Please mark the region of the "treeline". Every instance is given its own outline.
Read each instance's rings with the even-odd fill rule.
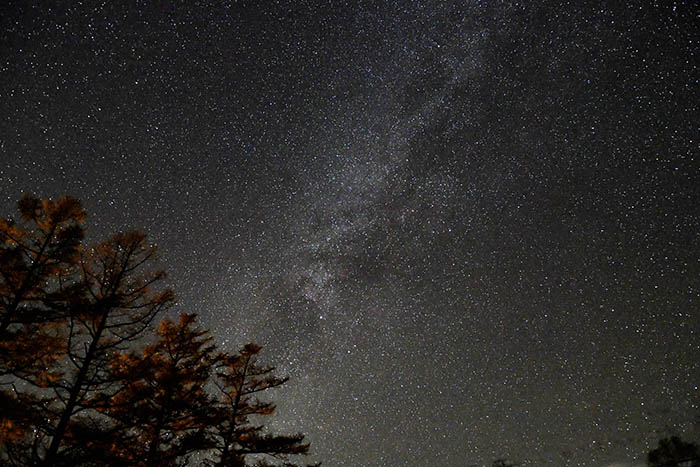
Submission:
[[[276,405],[258,397],[263,391],[283,385],[288,378],[276,376],[274,369],[257,362],[261,347],[249,343],[236,353],[226,353],[215,345],[209,332],[199,327],[193,314],[180,314],[178,321],[160,318],[174,303],[174,292],[162,286],[166,274],[154,268],[158,254],[141,232],[122,232],[90,248],[83,244],[85,212],[78,200],[68,197],[55,201],[26,196],[18,202],[19,220],[0,219],[0,464],[11,466],[138,466],[159,467],[183,465],[238,466],[295,466],[289,459],[309,452],[303,434],[269,434],[261,419],[274,413]]]

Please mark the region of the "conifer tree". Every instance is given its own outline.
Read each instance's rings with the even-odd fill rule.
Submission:
[[[0,218],[0,408],[0,445],[8,459],[0,457],[0,461],[9,463],[11,459],[22,459],[21,453],[32,447],[28,428],[35,426],[42,416],[38,409],[41,400],[34,391],[17,390],[24,387],[46,388],[62,375],[55,365],[65,352],[65,342],[62,338],[61,327],[66,318],[66,303],[75,291],[74,274],[79,255],[79,247],[84,235],[83,223],[85,212],[78,201],[68,196],[57,201],[43,200],[27,195],[18,202],[19,222]]]
[[[261,393],[284,384],[288,379],[274,375],[274,368],[257,364],[260,347],[249,343],[235,356],[218,352],[208,331],[195,327],[196,316],[183,313],[178,321],[163,320],[152,344],[143,346],[157,315],[173,305],[173,292],[167,289],[151,292],[163,282],[164,272],[155,269],[156,250],[148,244],[145,234],[134,232],[120,233],[90,249],[82,249],[84,211],[78,201],[67,197],[55,202],[26,196],[18,203],[22,223],[0,219],[0,465],[18,466],[161,467],[182,465],[191,461],[200,465],[233,466],[294,466],[289,457],[309,452],[303,434],[279,435],[267,433],[260,419],[275,412],[275,404],[259,399]]]
[[[71,266],[75,265],[78,259],[79,246],[84,236],[84,229],[81,224],[86,215],[79,201],[69,197],[62,198],[58,201],[43,200],[27,195],[18,202],[18,209],[23,223],[18,223],[5,219],[0,219],[0,337],[5,338],[13,324],[23,324],[41,322],[51,318],[52,311],[48,305],[59,296]]]
[[[73,297],[66,330],[66,371],[63,379],[48,385],[54,393],[51,403],[44,404],[47,424],[39,429],[50,441],[44,452],[37,452],[43,465],[56,465],[60,463],[76,463],[76,458],[87,445],[85,439],[92,430],[96,439],[102,438],[104,422],[94,414],[96,401],[108,399],[117,385],[108,372],[110,359],[115,352],[126,349],[142,338],[158,313],[172,305],[173,293],[168,289],[151,294],[150,287],[164,279],[164,272],[149,270],[156,257],[156,250],[148,245],[145,234],[137,232],[120,233],[87,251],[80,260],[82,295]]]
[[[61,349],[49,324],[63,318],[62,306],[71,290],[71,272],[78,259],[79,246],[85,233],[81,224],[85,217],[85,212],[77,200],[67,197],[55,202],[50,200],[42,200],[26,195],[17,203],[22,223],[0,218],[0,375],[13,374],[20,377],[32,378],[30,370],[36,369],[39,362],[43,368],[49,367]],[[40,375],[32,375],[40,380]]]
[[[210,412],[213,401],[205,388],[218,358],[209,332],[194,327],[196,316],[192,314],[182,314],[177,322],[166,319],[161,322],[157,335],[157,342],[146,347],[140,352],[121,352],[113,357],[110,365],[113,376],[123,387],[111,400],[107,399],[104,412],[116,421],[119,434],[117,441],[112,447],[117,457],[129,465],[144,467],[156,467],[176,465],[193,452],[209,449],[205,431],[211,419]]]
[[[288,461],[290,455],[304,455],[308,453],[309,443],[303,443],[304,434],[284,435],[267,434],[263,431],[264,425],[254,423],[262,417],[274,414],[276,407],[272,402],[260,400],[259,396],[267,390],[281,386],[288,381],[288,377],[275,376],[275,367],[258,365],[257,359],[262,348],[254,344],[246,344],[238,354],[225,356],[222,364],[218,371],[216,385],[219,391],[220,401],[216,408],[216,421],[211,430],[214,442],[215,459],[209,464],[219,467],[268,466],[278,465],[295,466]],[[247,459],[252,459],[254,463],[248,463]]]

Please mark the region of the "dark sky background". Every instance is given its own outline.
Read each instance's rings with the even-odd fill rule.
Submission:
[[[266,346],[265,357],[293,379],[273,396],[280,406],[276,429],[307,433],[315,457],[327,466],[484,466],[500,456],[535,466],[632,465],[663,435],[680,434],[696,442],[700,436],[700,218],[698,2],[630,0],[609,8],[583,3],[469,1],[465,2],[276,1],[88,2],[1,2],[0,26],[0,206],[7,217],[25,191],[43,197],[71,194],[85,203],[91,240],[131,227],[146,231],[158,245],[179,298],[178,311],[197,312],[225,347],[232,350],[251,340]]]

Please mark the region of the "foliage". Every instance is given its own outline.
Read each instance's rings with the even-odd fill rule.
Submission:
[[[81,226],[86,214],[77,200],[67,197],[54,202],[26,196],[18,202],[19,222],[0,218],[0,406],[4,407],[0,415],[0,445],[4,446],[0,462],[26,464],[25,453],[37,453],[41,444],[39,433],[29,436],[44,420],[43,404],[47,398],[38,391],[21,390],[26,387],[44,389],[60,380],[63,374],[58,363],[66,352],[66,343],[61,333],[67,312],[67,304],[76,292],[75,276],[84,230]]]
[[[166,275],[153,267],[158,253],[140,232],[122,232],[90,248],[82,247],[85,213],[78,201],[66,197],[56,202],[25,196],[18,205],[22,222],[0,219],[0,435],[0,465],[73,466],[138,466],[159,467],[183,465],[193,458],[204,464],[225,466],[264,465],[290,465],[289,456],[309,452],[302,435],[272,435],[252,420],[274,413],[274,404],[258,400],[257,394],[283,384],[288,380],[273,375],[273,368],[260,366],[255,362],[261,347],[250,344],[233,356],[218,351],[208,331],[195,327],[196,315],[182,314],[177,322],[163,319],[150,346],[142,344],[150,339],[153,321],[174,304],[174,294],[167,288],[158,290]]]
[[[285,465],[291,465],[287,461],[289,455],[307,454],[310,445],[303,443],[304,436],[300,434],[282,436],[263,434],[263,426],[252,423],[251,417],[269,416],[274,413],[276,407],[273,403],[260,400],[257,396],[266,390],[280,386],[287,382],[288,378],[275,376],[273,367],[259,365],[256,361],[262,347],[252,344],[247,344],[235,355],[226,355],[222,357],[222,365],[218,368],[216,385],[220,394],[220,401],[216,408],[216,419],[212,427],[215,451],[219,454],[217,460],[209,463],[218,467],[228,466],[233,467],[246,465],[244,459],[249,454],[265,454],[283,460]],[[264,460],[260,460],[256,465],[264,466],[269,464]]]
[[[111,399],[102,401],[102,412],[116,421],[119,434],[119,443],[112,446],[115,456],[134,466],[172,465],[176,460],[208,446],[205,435],[206,429],[211,420],[210,410],[213,400],[204,388],[218,359],[209,332],[193,328],[196,316],[184,313],[176,323],[166,319],[160,325],[157,342],[144,348],[141,352],[122,352],[114,355],[110,363],[110,372],[121,384],[121,390]]]
[[[47,324],[60,320],[64,311],[62,305],[73,291],[70,275],[79,258],[79,246],[85,233],[81,223],[86,215],[77,199],[66,197],[56,202],[25,196],[18,204],[21,222],[0,219],[0,376],[13,375],[31,380],[40,385],[55,376],[44,371],[37,373],[35,368],[49,368],[63,352],[61,340],[57,338],[54,327]]]

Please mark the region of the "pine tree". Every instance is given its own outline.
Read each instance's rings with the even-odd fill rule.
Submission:
[[[123,232],[87,250],[82,247],[84,212],[78,201],[68,197],[55,202],[25,196],[19,204],[22,223],[0,220],[0,464],[9,466],[160,467],[182,465],[192,459],[201,465],[234,466],[295,466],[287,459],[296,454],[307,454],[309,447],[302,434],[280,435],[266,433],[260,419],[275,412],[275,405],[257,398],[262,393],[283,384],[288,380],[274,375],[274,368],[257,365],[260,347],[249,343],[235,356],[218,352],[208,331],[195,327],[196,316],[184,313],[177,322],[163,320],[152,344],[137,349],[149,336],[154,319],[173,304],[173,293],[168,289],[151,292],[163,282],[164,273],[154,268],[157,255],[142,232]]]
[[[45,403],[45,419],[50,421],[38,430],[51,441],[44,452],[37,453],[42,465],[75,464],[80,456],[91,456],[84,453],[90,433],[97,440],[104,438],[105,421],[95,414],[96,401],[108,399],[117,385],[108,370],[112,355],[131,346],[144,336],[155,317],[173,304],[173,293],[168,289],[152,294],[148,289],[165,278],[163,271],[148,270],[157,256],[155,249],[149,246],[144,233],[128,232],[119,234],[89,250],[80,260],[82,292],[70,305],[66,334],[66,373],[62,379],[49,385],[56,397]]]
[[[146,347],[140,352],[125,352],[115,355],[111,363],[111,372],[121,381],[122,389],[105,406],[105,413],[115,420],[119,429],[112,448],[118,458],[127,465],[146,467],[160,467],[182,465],[192,454],[208,465],[225,466],[253,465],[261,467],[274,465],[256,456],[254,464],[246,464],[246,458],[256,454],[282,461],[284,466],[294,466],[287,460],[290,455],[307,454],[309,445],[303,443],[303,435],[264,435],[262,425],[253,425],[250,418],[274,414],[275,404],[258,400],[256,394],[285,383],[288,379],[273,376],[274,368],[257,366],[256,359],[261,347],[248,344],[236,356],[218,353],[208,332],[195,328],[196,315],[183,314],[177,323],[166,319],[161,323],[156,343]],[[220,397],[212,396],[213,387]]]
[[[61,352],[60,339],[56,339],[53,323],[65,318],[62,306],[72,291],[71,273],[78,260],[79,245],[84,235],[84,230],[81,224],[86,214],[77,200],[67,197],[56,202],[25,196],[17,205],[23,222],[19,224],[6,219],[0,219],[0,376],[11,374],[21,378],[41,381],[43,376],[34,372],[38,367],[49,368]]]
[[[286,435],[267,434],[263,432],[264,425],[255,424],[256,419],[274,414],[276,406],[271,402],[260,400],[258,396],[269,389],[279,387],[288,381],[287,377],[275,376],[275,367],[261,366],[256,362],[262,347],[252,344],[246,344],[238,354],[226,356],[217,373],[216,385],[220,394],[220,402],[216,408],[216,421],[211,430],[214,441],[215,459],[209,464],[219,467],[272,466],[271,460],[280,461],[285,466],[295,466],[288,461],[289,455],[304,455],[308,453],[309,443],[303,443],[304,436],[300,434]],[[254,464],[247,463],[247,459],[254,459]]]
[[[206,429],[211,420],[210,411],[213,401],[205,388],[218,358],[209,332],[194,327],[196,317],[192,314],[182,314],[177,323],[167,319],[161,322],[155,344],[147,346],[140,352],[121,352],[113,357],[110,365],[113,376],[123,387],[111,400],[107,400],[104,413],[116,421],[119,432],[118,441],[112,447],[117,457],[132,466],[155,467],[176,465],[193,452],[206,450],[210,447],[206,440]]]
[[[0,446],[3,452],[0,461],[25,463],[21,454],[35,448],[27,428],[36,426],[42,418],[40,411],[41,399],[36,393],[24,388],[44,388],[57,381],[61,374],[56,364],[65,352],[65,342],[62,338],[61,327],[66,318],[66,305],[75,291],[75,285],[72,281],[79,256],[79,247],[84,235],[83,223],[86,214],[78,201],[69,197],[54,201],[25,196],[18,203],[20,222],[0,218],[0,407]]]
[[[79,245],[84,236],[84,229],[81,224],[86,215],[79,201],[69,197],[62,198],[56,202],[25,196],[17,203],[23,224],[0,218],[0,337],[6,339],[13,325],[18,324],[40,323],[55,317],[50,305],[59,298],[70,269],[78,260]]]

